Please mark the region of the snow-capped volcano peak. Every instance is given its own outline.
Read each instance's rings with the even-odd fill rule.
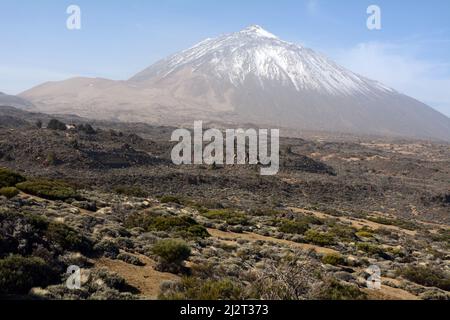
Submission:
[[[150,79],[165,78],[187,70],[196,74],[206,75],[220,81],[229,83],[236,87],[245,86],[250,80],[252,86],[257,85],[263,89],[268,86],[290,88],[295,91],[312,91],[334,95],[375,94],[380,91],[386,92],[392,90],[374,81],[366,79],[343,68],[324,56],[304,47],[284,41],[257,25],[252,25],[239,32],[223,35],[217,38],[204,40],[193,47],[172,56],[148,68],[131,79],[134,82],[146,82]]]
[[[435,137],[450,140],[450,120],[423,104],[371,80],[367,79],[341,67],[326,57],[307,48],[281,40],[259,26],[250,26],[243,30],[203,41],[192,47],[158,62],[126,81],[114,81],[78,78],[42,85],[21,94],[48,113],[60,113],[63,106],[66,113],[96,118],[119,119],[136,122],[149,121],[164,124],[185,124],[198,119],[217,121],[221,123],[251,123],[304,130],[429,137]]]
[[[248,27],[239,32],[242,34],[244,34],[259,37],[263,37],[275,39],[278,39],[278,37],[262,28],[261,26],[257,25],[252,25]]]

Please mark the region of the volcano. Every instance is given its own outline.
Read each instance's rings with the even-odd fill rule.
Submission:
[[[182,124],[197,120],[220,121],[230,123],[251,123],[297,129],[347,133],[428,138],[450,140],[450,119],[430,107],[387,86],[347,70],[323,55],[303,46],[284,41],[256,24],[241,31],[205,40],[190,48],[160,61],[125,81],[117,81],[95,78],[75,78],[59,82],[46,83],[25,92],[20,95],[33,103],[40,112],[67,113],[99,119],[145,122],[163,124]]]

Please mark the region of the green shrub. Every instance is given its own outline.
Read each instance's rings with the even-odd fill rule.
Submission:
[[[355,235],[360,238],[371,238],[373,237],[373,233],[366,231],[358,231]]]
[[[158,231],[173,232],[179,234],[180,236],[206,238],[210,236],[206,229],[203,226],[199,225],[197,221],[190,217],[186,216],[169,216],[154,212],[148,212],[144,213],[139,213],[131,215],[126,219],[125,224],[126,228],[133,228],[138,227],[143,228],[148,231]]]
[[[216,209],[212,210],[208,210],[207,212],[201,214],[205,217],[209,219],[219,221],[223,221],[230,225],[247,225],[249,221],[248,220],[247,216],[243,213],[239,212],[229,209]]]
[[[320,232],[313,230],[309,229],[305,234],[305,240],[306,240],[310,243],[311,243],[322,246],[331,245],[335,243],[334,235],[330,233]]]
[[[51,284],[55,283],[59,281],[59,277],[57,272],[47,265],[43,259],[35,257],[25,257],[17,255],[14,255],[0,260],[0,294],[27,294],[32,287],[46,287]]]
[[[88,253],[92,251],[92,245],[90,241],[75,230],[64,224],[55,222],[50,222],[45,233],[48,240],[61,246],[62,249],[72,251],[79,251],[84,253]]]
[[[335,279],[327,278],[324,282],[314,294],[314,299],[321,300],[363,300],[367,299],[367,295],[355,286],[342,283]]]
[[[121,253],[117,255],[117,259],[136,266],[145,266],[145,263],[144,263],[137,257],[133,255],[126,253]]]
[[[322,262],[325,264],[327,264],[335,266],[340,265],[344,265],[345,263],[345,258],[341,255],[337,253],[330,253],[332,254],[328,254],[322,257]]]
[[[4,187],[0,189],[0,195],[4,196],[9,199],[13,198],[14,197],[19,194],[19,190],[17,188],[13,187]]]
[[[152,248],[152,252],[160,258],[162,263],[167,264],[172,264],[181,265],[185,260],[189,258],[191,254],[191,250],[189,246],[185,242],[181,240],[168,239],[166,240],[162,240],[156,243]]]
[[[198,223],[195,220],[189,217],[185,216],[177,217],[179,216],[160,216],[152,219],[151,223],[147,227],[149,231],[170,231],[182,229],[186,229]]]
[[[380,224],[397,226],[404,229],[409,230],[415,230],[419,229],[417,224],[413,222],[400,219],[394,219],[382,217],[368,217],[367,220]]]
[[[439,288],[443,290],[450,291],[450,273],[443,271],[431,266],[426,267],[418,265],[416,266],[410,266],[399,271],[400,275],[409,280],[418,284],[428,287],[435,287]]]
[[[73,188],[67,184],[62,182],[57,181],[45,180],[34,180],[20,183],[16,185],[17,188],[26,193],[47,199],[52,200],[66,200],[70,198],[79,198],[79,196]]]
[[[13,187],[18,183],[24,182],[26,179],[22,176],[21,175],[10,170],[6,168],[0,168],[0,188],[7,187]]]
[[[162,292],[159,296],[160,299],[171,300],[197,300],[206,301],[229,300],[237,300],[242,299],[242,289],[239,285],[228,279],[216,280],[205,280],[192,277],[184,277],[176,286],[167,292]]]
[[[278,229],[280,232],[292,234],[304,234],[309,228],[309,223],[308,223],[304,221],[289,220],[283,219]]]
[[[301,216],[293,220],[283,219],[279,220],[275,220],[275,223],[278,224],[278,229],[280,232],[292,234],[304,234],[308,230],[309,230],[311,225],[319,225],[324,224],[322,220],[312,216]]]
[[[249,213],[253,216],[263,217],[267,216],[268,217],[273,217],[281,214],[283,213],[279,211],[274,209],[270,209],[258,208],[256,209],[251,209]]]
[[[440,229],[438,233],[436,234],[432,234],[430,235],[431,239],[435,242],[446,242],[449,246],[450,244],[450,230],[448,229]]]
[[[160,202],[163,203],[167,204],[168,203],[172,203],[181,205],[184,202],[179,198],[180,197],[167,195],[160,198]]]
[[[378,246],[374,244],[364,242],[360,242],[356,244],[357,249],[365,252],[372,255],[378,254],[379,255],[383,255],[384,253],[384,251]]]
[[[89,135],[97,134],[94,128],[89,124],[82,124],[78,126],[77,125],[77,130],[80,131],[81,131]]]
[[[60,161],[57,156],[55,152],[50,152],[49,154],[48,152],[45,163],[48,165],[53,166],[55,166],[60,163]]]
[[[56,119],[51,119],[47,125],[47,128],[53,130],[58,130],[63,131],[67,130],[66,124]]]
[[[210,235],[205,227],[202,226],[197,224],[198,225],[194,225],[190,226],[187,230],[187,233],[193,237],[199,238],[203,238],[202,239],[210,237]]]
[[[126,186],[119,186],[121,187],[116,187],[114,190],[115,193],[122,195],[134,197],[141,197],[139,198],[147,197],[148,195],[148,193],[143,190],[139,187],[135,186],[130,187]]]
[[[350,226],[336,224],[332,226],[329,231],[330,233],[335,235],[340,241],[348,241],[346,242],[354,241],[356,238],[355,234],[357,230],[354,228]]]

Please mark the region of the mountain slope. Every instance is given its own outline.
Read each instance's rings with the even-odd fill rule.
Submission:
[[[240,123],[249,122],[311,130],[319,130],[371,134],[394,135],[444,139],[448,140],[450,136],[450,119],[419,102],[379,83],[360,76],[341,67],[324,56],[306,48],[283,41],[258,26],[252,26],[239,32],[204,41],[189,49],[176,54],[153,65],[126,81],[113,81],[102,79],[77,78],[62,82],[45,84],[26,92],[22,96],[32,100],[42,111],[67,112],[87,116],[122,120],[173,123],[185,123],[195,120],[217,120]]]
[[[20,97],[11,95],[3,94],[5,93],[0,92],[0,106],[14,107],[17,108],[27,110],[33,109],[34,107],[32,103]]]

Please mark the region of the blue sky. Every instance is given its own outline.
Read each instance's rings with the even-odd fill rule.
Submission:
[[[413,1],[401,0],[348,0],[344,1],[328,0],[166,0],[162,1],[148,0],[0,0],[0,92],[18,93],[40,83],[50,80],[59,80],[74,76],[95,76],[116,79],[125,79],[167,55],[189,47],[205,38],[240,30],[251,24],[258,24],[285,40],[302,44],[324,53],[349,69],[387,84],[400,91],[427,103],[450,117],[450,0]],[[82,13],[82,30],[70,31],[66,28],[66,8],[72,4],[80,6]],[[382,29],[378,31],[369,31],[366,26],[367,15],[366,10],[370,4],[379,5],[382,13]]]

